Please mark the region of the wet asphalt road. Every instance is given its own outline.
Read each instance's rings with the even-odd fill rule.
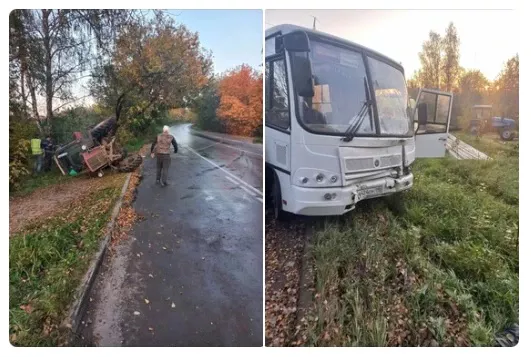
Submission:
[[[155,160],[146,157],[142,179],[133,208],[146,219],[135,224],[128,239],[119,244],[113,257],[107,256],[93,289],[90,302],[83,320],[82,336],[86,344],[98,346],[263,346],[263,282],[262,197],[256,193],[262,191],[262,164],[261,147],[245,144],[238,148],[225,145],[189,134],[187,124],[171,128],[179,146],[179,153],[172,155],[167,188],[155,185]]]

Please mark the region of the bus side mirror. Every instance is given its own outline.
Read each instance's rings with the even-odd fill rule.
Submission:
[[[428,112],[427,103],[419,103],[417,109],[418,107],[418,122],[419,126],[424,125],[426,125],[428,121]]]
[[[302,31],[295,31],[287,34],[282,37],[282,43],[285,49],[289,52],[304,52],[308,53],[310,50],[309,39],[306,33]]]
[[[313,97],[314,93],[313,83],[313,79],[310,60],[309,58],[310,46],[308,35],[303,31],[294,31],[287,34],[282,37],[282,43],[285,49],[289,52],[291,57],[292,77],[296,93],[300,96],[306,98]]]
[[[311,64],[307,53],[293,53],[291,59],[292,76],[295,89],[297,94],[302,97],[306,98],[310,98],[314,96],[313,76],[312,75]]]

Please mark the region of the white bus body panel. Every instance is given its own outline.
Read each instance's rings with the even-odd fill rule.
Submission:
[[[404,172],[404,167],[409,168],[415,159],[417,147],[420,147],[424,157],[441,157],[439,142],[440,137],[446,138],[447,133],[437,134],[427,134],[422,138],[409,137],[409,138],[356,137],[350,142],[343,142],[340,136],[320,135],[311,133],[303,129],[298,123],[295,111],[297,107],[293,91],[289,90],[291,128],[289,134],[265,126],[265,141],[266,163],[272,166],[279,180],[284,210],[295,214],[312,216],[333,215],[341,215],[354,209],[357,202],[361,200],[388,195],[410,189],[413,184],[413,175],[408,170]],[[282,25],[266,31],[266,35],[279,31],[291,30],[291,25]],[[291,62],[286,60],[286,71],[290,89],[293,85],[291,78]],[[316,177],[320,173],[326,177],[322,182],[317,182]],[[326,193],[335,198],[326,200]],[[337,176],[337,180],[332,183],[331,176]],[[305,184],[303,178],[309,179]]]

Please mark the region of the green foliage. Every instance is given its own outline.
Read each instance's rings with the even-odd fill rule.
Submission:
[[[29,227],[24,231],[11,236],[9,240],[9,272],[10,288],[9,311],[9,324],[10,342],[18,346],[56,346],[60,343],[64,343],[64,332],[58,328],[64,318],[80,281],[98,247],[102,231],[106,226],[112,205],[120,192],[120,186],[97,190],[81,204],[74,205],[65,216],[50,217],[44,222]],[[117,180],[118,184],[124,182]]]
[[[89,129],[93,126],[104,120],[106,118],[101,115],[105,113],[100,110],[95,110],[94,108],[76,107],[62,112],[54,117],[52,121],[52,130],[51,135],[56,144],[65,144],[71,142],[73,139],[73,133],[77,131],[82,132],[84,136],[88,134]]]
[[[27,177],[30,172],[29,168],[31,164],[31,155],[30,140],[33,138],[38,136],[38,129],[36,125],[28,121],[23,121],[18,117],[14,116],[18,114],[14,112],[9,121],[9,177],[10,191],[15,190],[19,187],[22,180]]]
[[[220,102],[220,98],[218,92],[218,82],[215,78],[211,78],[207,86],[203,90],[200,97],[196,101],[195,106],[196,106],[195,110],[197,114],[197,119],[196,123],[197,127],[204,130],[225,133],[225,128],[222,121],[217,117],[216,112]]]
[[[480,136],[472,135],[462,131],[453,133],[457,138],[471,145],[477,149],[492,157],[498,157],[508,160],[517,161],[519,156],[519,141],[502,141],[497,133],[487,133]]]
[[[19,139],[16,146],[14,147],[12,151],[10,149],[9,176],[10,190],[18,188],[23,177],[27,176],[31,172],[28,170],[29,162],[29,158],[31,156],[27,153],[30,149],[30,141],[26,139]]]
[[[68,175],[62,175],[62,174],[55,164],[53,164],[51,170],[48,172],[42,172],[37,175],[33,175],[25,177],[14,190],[10,192],[10,195],[15,196],[24,196],[29,194],[33,192],[38,189],[48,186],[64,182],[73,178]]]
[[[212,69],[211,54],[201,46],[197,33],[192,32],[183,25],[179,25],[170,17],[159,11],[155,11],[155,16],[142,18],[123,27],[117,36],[116,45],[112,52],[110,63],[93,69],[94,75],[90,83],[91,93],[99,103],[120,113],[118,122],[125,123],[130,131],[135,134],[142,134],[165,110],[176,107],[185,107],[197,97],[206,83]]]
[[[353,214],[338,219],[328,219],[325,229],[315,236],[313,252],[317,296],[314,310],[307,319],[313,322],[305,329],[311,345],[423,345],[430,342],[439,345],[455,345],[492,346],[494,333],[519,320],[518,158],[499,155],[494,160],[484,161],[443,159],[439,160],[418,160],[414,165],[415,182],[412,191],[397,197],[402,200],[403,210],[392,210],[388,199],[374,200],[359,204]],[[398,338],[403,330],[409,333]],[[332,336],[327,341],[323,336]],[[398,317],[394,312],[401,311]]]
[[[506,62],[503,68],[494,84],[497,91],[497,96],[494,100],[498,106],[499,115],[501,115],[512,118],[518,121],[519,119],[519,55],[517,54]]]

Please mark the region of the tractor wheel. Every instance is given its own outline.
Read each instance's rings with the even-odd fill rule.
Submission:
[[[142,157],[138,154],[134,154],[127,157],[123,160],[119,162],[118,166],[118,170],[121,172],[131,172],[138,168],[142,162]]]
[[[118,143],[114,142],[113,147],[113,154],[121,156],[114,162],[118,162],[124,160],[128,155],[127,149],[120,146]]]
[[[505,141],[509,141],[513,140],[514,136],[514,133],[512,131],[508,130],[504,130],[500,133],[501,138]]]

